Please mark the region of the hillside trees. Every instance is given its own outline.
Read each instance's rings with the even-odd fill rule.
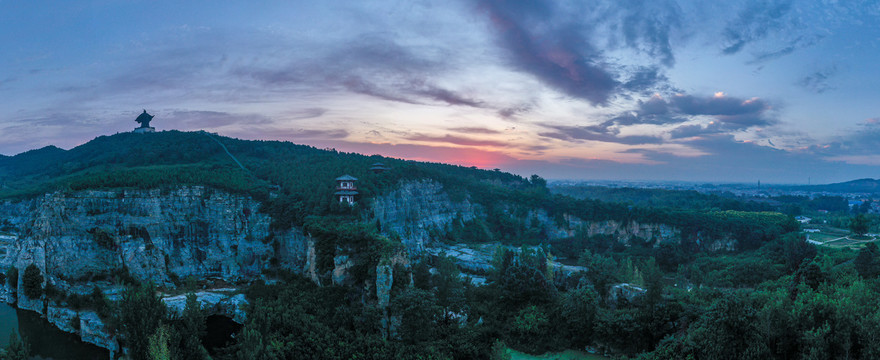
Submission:
[[[128,287],[123,293],[122,298],[118,305],[118,320],[126,340],[126,346],[130,348],[133,359],[138,360],[146,360],[150,350],[150,337],[156,333],[166,316],[167,312],[166,306],[157,295],[155,286],[149,282],[135,287]]]
[[[850,219],[849,225],[849,229],[855,234],[859,236],[863,236],[869,231],[870,223],[869,219],[863,214],[859,214]]]

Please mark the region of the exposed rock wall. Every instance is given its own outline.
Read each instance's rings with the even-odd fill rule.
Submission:
[[[31,200],[0,204],[0,218],[11,221],[18,235],[0,237],[0,267],[7,268],[12,265],[22,269],[32,262],[55,279],[72,282],[95,276],[127,271],[136,279],[169,284],[173,277],[217,278],[232,282],[257,277],[272,259],[299,271],[305,263],[306,237],[295,230],[275,235],[269,231],[270,216],[257,212],[259,203],[248,197],[195,186],[168,191],[152,190],[87,191],[68,193],[56,192]]]
[[[634,237],[641,238],[647,240],[656,240],[657,243],[675,241],[680,237],[680,231],[670,226],[663,224],[658,224],[640,223],[636,221],[625,222],[621,222],[613,220],[588,222],[569,216],[571,227],[576,228],[581,228],[586,232],[587,236],[602,235],[614,235],[621,241],[625,242]]]
[[[191,276],[199,280],[212,279],[232,283],[259,278],[263,269],[278,264],[296,272],[306,269],[307,245],[311,240],[297,230],[276,233],[269,230],[270,216],[258,212],[260,204],[249,197],[197,186],[166,190],[134,190],[55,192],[29,200],[0,202],[0,222],[13,224],[0,231],[0,271],[13,266],[19,269],[16,289],[5,284],[0,287],[0,298],[21,308],[45,314],[48,320],[63,330],[76,333],[85,341],[115,352],[119,350],[115,336],[94,311],[74,311],[45,298],[29,299],[22,292],[24,269],[32,263],[39,267],[47,283],[64,292],[86,295],[97,283],[111,300],[118,300],[117,289],[99,280],[104,277],[127,273],[135,279],[173,286],[173,280],[182,280]],[[245,296],[200,292],[197,299],[212,313],[227,315],[237,321],[244,321]],[[172,297],[164,300],[174,309],[185,303],[185,297]]]
[[[386,234],[400,234],[410,256],[421,254],[439,245],[430,243],[430,229],[443,231],[455,220],[467,221],[482,215],[480,206],[466,200],[459,202],[452,201],[439,183],[429,180],[402,182],[397,190],[375,198],[372,203],[372,212]],[[680,230],[664,224],[640,223],[636,221],[622,222],[612,220],[602,221],[586,221],[571,215],[564,215],[561,222],[551,218],[544,209],[529,209],[522,220],[529,226],[537,225],[550,240],[574,236],[577,231],[585,231],[588,236],[599,235],[613,235],[620,241],[625,243],[635,237],[661,242],[676,241],[680,236]],[[505,213],[511,217],[513,210],[509,208]]]
[[[444,190],[442,185],[431,180],[402,182],[397,189],[385,195],[375,197],[372,202],[372,213],[381,225],[383,232],[388,234],[395,233],[400,235],[407,250],[411,254],[421,254],[430,241],[429,232],[431,228],[444,229],[454,220],[458,218],[464,221],[473,219],[476,215],[477,211],[476,207],[467,200],[456,202],[452,201]]]

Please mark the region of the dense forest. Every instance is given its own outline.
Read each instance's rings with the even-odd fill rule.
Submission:
[[[229,343],[218,345],[206,341],[205,317],[192,297],[181,315],[166,311],[154,285],[120,274],[111,280],[128,285],[120,301],[111,302],[98,290],[87,296],[71,296],[51,287],[41,288],[42,274],[26,269],[26,291],[72,306],[97,309],[119,331],[135,359],[470,359],[509,358],[508,348],[534,354],[572,349],[595,351],[617,357],[649,359],[775,359],[876,358],[880,352],[880,311],[874,303],[880,292],[880,250],[871,243],[859,250],[818,247],[806,241],[792,215],[818,207],[840,206],[839,199],[780,198],[771,203],[689,192],[588,189],[586,193],[554,193],[540,176],[523,177],[498,171],[360,155],[273,141],[243,141],[200,132],[166,132],[151,134],[123,134],[101,137],[68,151],[50,147],[0,159],[0,198],[14,200],[54,191],[173,188],[182,185],[203,185],[252,196],[264,203],[261,210],[272,216],[274,229],[302,228],[315,238],[318,268],[328,271],[339,252],[358,255],[351,272],[354,284],[376,284],[376,265],[389,264],[389,257],[401,251],[400,234],[389,234],[370,219],[370,199],[394,189],[401,181],[427,179],[439,182],[454,202],[466,199],[479,206],[480,216],[468,221],[455,221],[446,229],[434,229],[435,240],[459,243],[501,242],[485,282],[478,286],[446,255],[416,257],[408,266],[396,264],[388,307],[380,308],[374,287],[317,284],[283,268],[268,269],[264,275],[269,281],[256,280],[244,290],[249,300],[248,320]],[[612,235],[591,235],[579,228],[568,238],[552,238],[527,216],[535,208],[562,225],[567,215],[586,220],[618,220],[671,225],[680,231],[680,238],[662,243],[654,239],[631,239],[625,244]],[[358,177],[361,196],[356,206],[341,205],[332,198],[335,177],[346,174]],[[711,238],[731,238],[738,244],[734,249],[710,250],[701,245]],[[583,271],[565,273],[550,265],[559,258],[568,258]],[[391,169],[381,174],[368,171],[375,161]],[[850,221],[847,212],[836,212],[839,221]],[[17,271],[6,279],[18,279]]]
[[[849,210],[847,200],[840,196],[830,196],[824,195],[811,197],[807,196],[782,195],[757,198],[753,197],[738,196],[730,192],[699,192],[695,190],[684,190],[650,189],[625,187],[617,188],[599,186],[560,184],[550,187],[552,192],[583,199],[591,199],[608,202],[623,203],[646,207],[686,209],[706,209],[752,211],[777,211],[796,216],[804,213],[825,210],[831,212],[845,212]]]

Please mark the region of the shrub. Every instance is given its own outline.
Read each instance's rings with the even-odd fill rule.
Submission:
[[[111,234],[104,230],[99,228],[93,228],[88,231],[92,236],[93,241],[100,247],[106,249],[111,250],[115,250],[117,245]]]
[[[35,299],[41,297],[43,293],[43,289],[42,285],[43,281],[43,277],[39,268],[34,264],[30,264],[25,270],[22,282],[23,282],[23,292],[28,298]]]

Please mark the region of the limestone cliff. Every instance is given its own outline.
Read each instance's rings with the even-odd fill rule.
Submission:
[[[0,204],[0,218],[12,222],[14,234],[0,238],[0,267],[16,266],[21,269],[34,262],[53,281],[73,283],[126,271],[135,279],[170,284],[174,280],[193,276],[200,279],[215,278],[230,282],[253,279],[274,261],[300,270],[305,263],[306,237],[296,231],[274,234],[269,229],[270,217],[257,211],[260,204],[248,197],[195,186],[166,191],[151,190],[85,191],[68,193],[56,192],[34,199]]]
[[[383,231],[387,234],[395,233],[401,237],[409,253],[416,254],[423,252],[430,241],[429,231],[433,228],[443,229],[458,217],[465,222],[477,216],[478,209],[466,199],[458,202],[452,201],[444,190],[442,185],[431,180],[417,181],[401,182],[397,189],[386,194],[373,199],[371,209],[375,219],[379,221]]]
[[[373,199],[371,208],[374,219],[380,222],[383,232],[388,234],[395,233],[401,237],[411,255],[421,253],[433,246],[429,233],[431,229],[445,230],[454,220],[466,221],[485,215],[482,206],[473,203],[467,199],[460,201],[452,201],[439,183],[429,180],[402,182],[396,190]],[[624,243],[634,237],[642,238],[647,240],[654,239],[660,242],[677,240],[681,232],[670,225],[642,223],[635,221],[623,222],[611,220],[601,221],[586,221],[571,215],[564,215],[561,221],[552,220],[544,209],[528,209],[522,221],[529,226],[535,226],[550,239],[556,239],[574,236],[577,231],[584,231],[588,236],[599,235],[612,235]],[[515,210],[508,204],[500,204],[505,210],[504,215],[514,217]]]
[[[40,268],[46,283],[63,292],[87,295],[97,285],[112,300],[118,300],[120,287],[103,280],[111,276],[129,276],[142,281],[151,281],[169,287],[189,277],[226,283],[246,282],[259,278],[262,271],[276,264],[294,271],[302,271],[306,263],[308,237],[297,230],[274,232],[270,230],[270,217],[258,211],[260,204],[247,196],[232,194],[203,187],[193,186],[167,190],[134,190],[55,192],[33,199],[0,203],[0,221],[7,225],[0,234],[0,269],[19,268],[19,278],[12,281],[16,287],[3,284],[0,298],[21,308],[45,314],[48,320],[63,330],[76,333],[84,340],[115,352],[119,349],[115,337],[95,312],[70,310],[47,298],[29,299],[21,292],[24,269],[32,263]],[[199,292],[199,302],[209,311],[243,321],[243,295],[234,295],[235,289],[226,289],[226,293]],[[170,297],[165,301],[172,307],[181,307],[183,297]]]
[[[315,240],[297,230],[273,232],[270,228],[271,217],[258,211],[261,205],[250,197],[199,186],[187,186],[169,190],[119,190],[56,192],[28,200],[0,202],[0,269],[19,268],[19,279],[11,281],[21,289],[23,270],[32,263],[39,267],[49,284],[63,292],[88,295],[97,284],[111,300],[117,299],[120,288],[102,280],[112,276],[130,276],[138,280],[155,282],[170,287],[188,277],[234,284],[258,279],[264,270],[277,265],[289,270],[303,273],[317,282],[324,274],[317,274]],[[408,275],[394,273],[395,268],[409,268],[409,259],[425,255],[434,256],[443,253],[459,258],[457,262],[477,284],[485,280],[480,276],[491,270],[491,259],[499,243],[468,246],[445,244],[432,240],[432,232],[444,231],[455,221],[464,222],[486,216],[484,207],[472,202],[467,195],[460,201],[453,200],[439,183],[429,180],[401,182],[393,191],[371,199],[367,220],[377,222],[385,234],[399,236],[406,250],[379,265],[375,282],[364,284],[368,294],[373,286],[380,306],[387,306],[393,279]],[[588,235],[607,234],[625,243],[634,237],[676,242],[681,232],[667,225],[609,221],[586,221],[568,214],[552,220],[544,209],[515,209],[510,205],[501,204],[502,216],[519,216],[520,223],[536,228],[549,239],[567,238],[582,230]],[[0,299],[18,303],[19,307],[43,313],[60,328],[79,333],[85,341],[117,351],[114,335],[106,330],[96,313],[89,311],[72,311],[48,299],[28,299],[11,285],[0,286]],[[241,320],[244,297],[226,290],[222,293],[199,292],[198,299],[208,309]],[[335,256],[331,283],[352,285],[347,272],[354,264],[350,253]],[[178,296],[165,299],[170,306],[180,308],[186,299]],[[554,263],[552,267],[569,272],[583,270]],[[729,240],[717,246],[724,248],[734,243]]]

